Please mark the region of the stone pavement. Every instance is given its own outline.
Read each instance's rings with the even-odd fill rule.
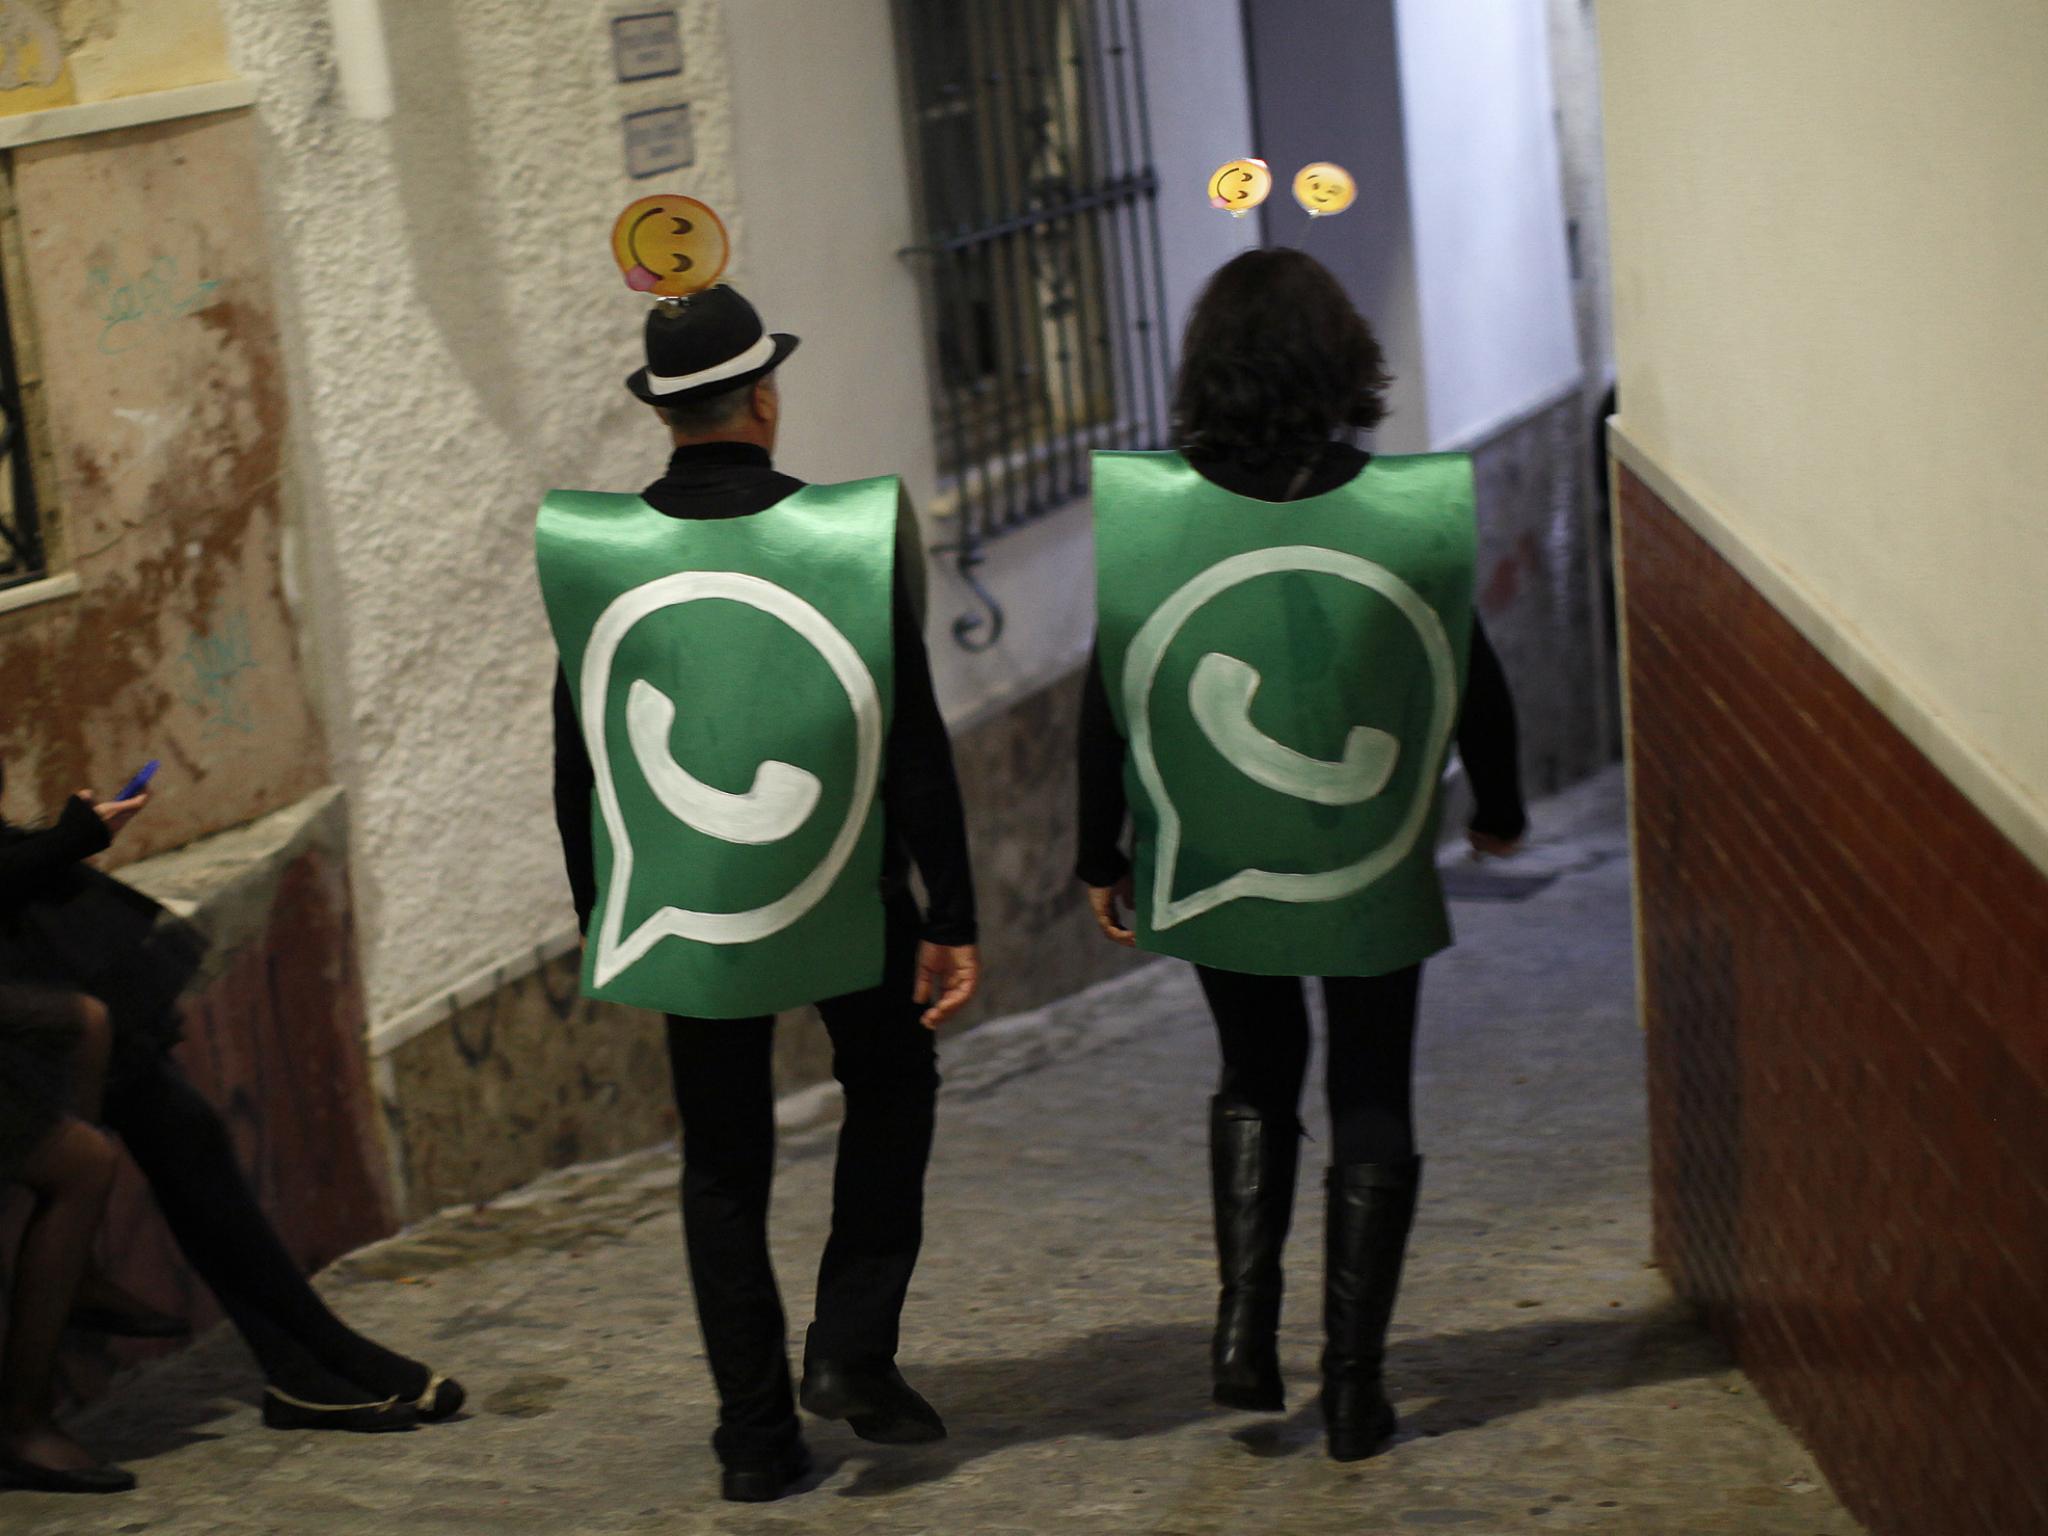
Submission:
[[[464,1377],[472,1408],[454,1424],[376,1438],[267,1432],[256,1421],[257,1381],[237,1343],[222,1333],[146,1373],[83,1422],[90,1443],[136,1467],[142,1491],[99,1502],[0,1494],[0,1530],[27,1533],[449,1533],[1141,1532],[1598,1531],[1640,1536],[1855,1533],[1808,1458],[1673,1299],[1649,1261],[1641,1050],[1632,1012],[1626,865],[1618,775],[1539,807],[1537,862],[1560,876],[1526,902],[1459,901],[1460,946],[1431,965],[1426,982],[1421,1093],[1425,1193],[1389,1363],[1404,1432],[1386,1456],[1347,1467],[1323,1457],[1311,1386],[1318,1339],[1321,1141],[1308,1145],[1283,1347],[1294,1411],[1284,1416],[1229,1414],[1206,1405],[1205,1348],[1214,1286],[1206,1197],[1205,1111],[1214,1051],[1190,972],[1160,963],[1058,1006],[950,1040],[924,1260],[906,1324],[904,1363],[952,1425],[948,1443],[912,1452],[869,1447],[835,1424],[809,1428],[823,1474],[810,1491],[769,1507],[720,1504],[707,1439],[713,1411],[682,1270],[668,1150],[565,1172],[483,1208],[445,1214],[336,1267],[322,1283],[353,1320]],[[792,1319],[806,1318],[829,1192],[833,1100],[818,1090],[789,1100],[775,1239]]]

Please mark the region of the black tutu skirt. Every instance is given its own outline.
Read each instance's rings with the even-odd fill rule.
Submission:
[[[179,999],[199,971],[207,946],[200,932],[133,888],[82,864],[47,883],[44,890],[12,911],[0,911],[0,990],[24,989],[91,996],[107,1006],[112,1028],[112,1051],[107,1080],[111,1090],[174,1047],[180,1038]]]
[[[71,1111],[74,1064],[83,1025],[77,994],[37,987],[0,984],[0,1182],[12,1181],[29,1155]]]

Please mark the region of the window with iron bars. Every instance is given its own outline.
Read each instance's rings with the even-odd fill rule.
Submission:
[[[47,574],[46,547],[36,489],[35,456],[32,450],[30,416],[35,408],[35,382],[23,365],[23,350],[17,350],[15,324],[21,317],[15,300],[22,290],[19,262],[15,258],[15,223],[10,176],[0,175],[0,294],[0,591],[36,580]]]
[[[976,575],[993,541],[1085,495],[1090,449],[1162,447],[1167,437],[1169,385],[1157,200],[1135,0],[896,0],[924,241],[911,252],[923,265],[944,510],[952,517],[952,535],[936,552],[950,556],[986,611],[963,615],[953,626],[957,642],[984,650],[1003,633],[1003,610]]]

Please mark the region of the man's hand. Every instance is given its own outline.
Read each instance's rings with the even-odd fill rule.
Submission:
[[[920,945],[917,960],[917,977],[913,1000],[920,1005],[930,1004],[920,1020],[927,1029],[935,1030],[970,1001],[978,989],[980,964],[977,945],[948,946],[925,942]]]
[[[1088,901],[1098,926],[1107,938],[1122,946],[1135,947],[1135,933],[1123,923],[1120,909],[1133,905],[1133,887],[1131,877],[1127,875],[1113,886],[1103,887],[1088,886]]]
[[[1505,839],[1468,828],[1468,840],[1475,853],[1486,857],[1507,858],[1519,852],[1524,845],[1524,838]]]
[[[80,790],[76,797],[82,800],[98,814],[104,824],[110,840],[118,835],[151,799],[150,791],[145,790],[126,801],[100,802],[91,790]]]

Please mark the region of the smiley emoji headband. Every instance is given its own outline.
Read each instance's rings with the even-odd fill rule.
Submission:
[[[690,295],[714,286],[729,261],[730,244],[726,229],[714,211],[701,201],[677,194],[659,194],[638,199],[626,207],[616,219],[612,236],[613,255],[629,288],[675,308]]]
[[[1265,202],[1275,182],[1269,164],[1264,160],[1248,157],[1228,161],[1211,174],[1207,187],[1210,204],[1240,219]],[[1299,169],[1291,186],[1296,201],[1314,219],[1335,215],[1351,207],[1357,196],[1356,183],[1346,169],[1331,162],[1314,162]]]

